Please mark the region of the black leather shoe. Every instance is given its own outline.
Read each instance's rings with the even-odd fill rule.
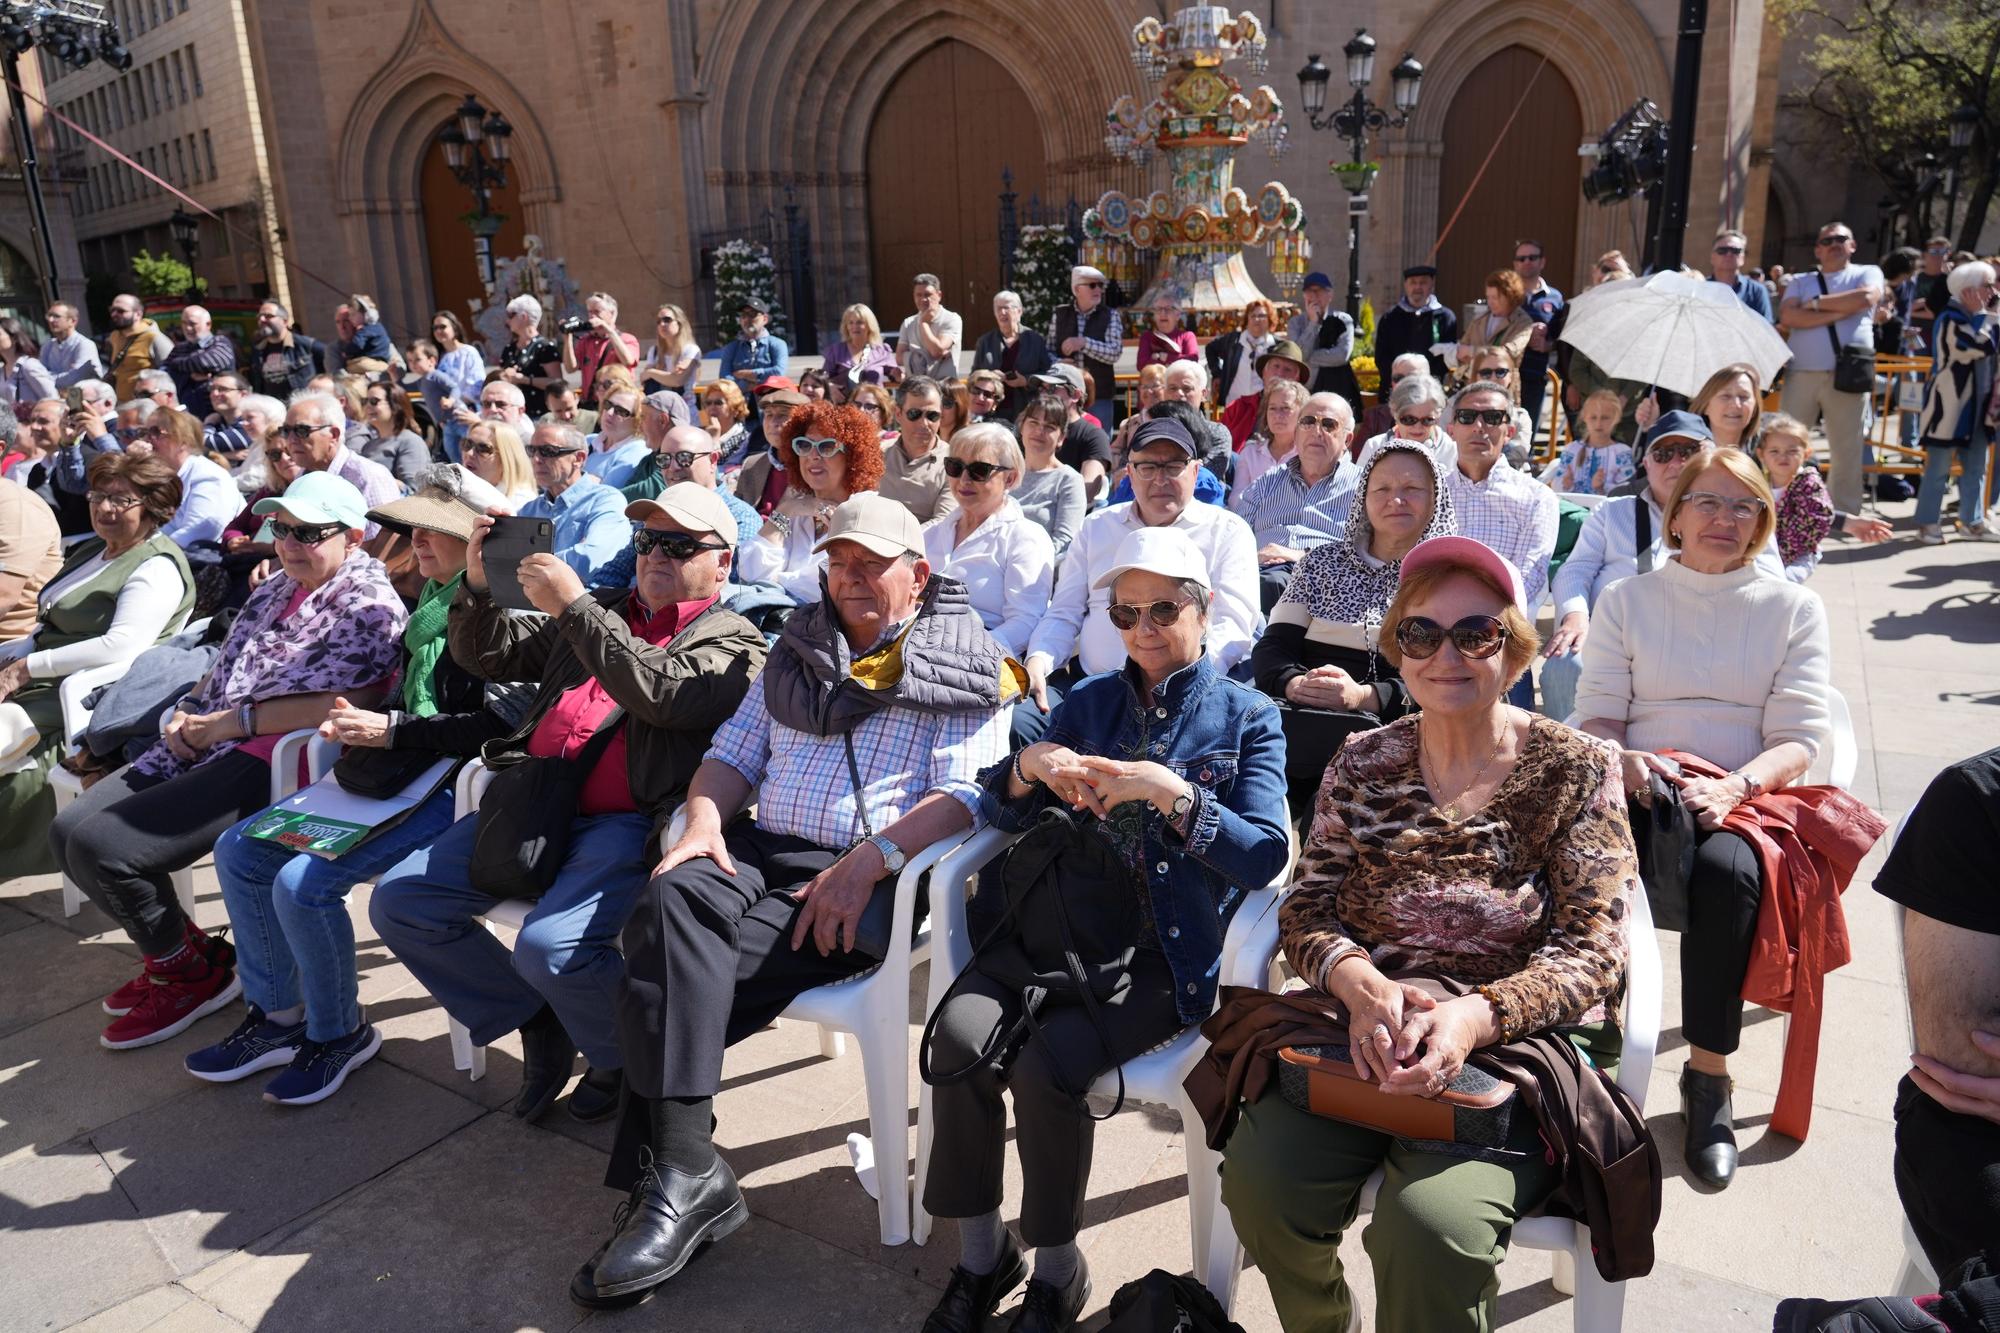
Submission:
[[[1685,1161],[1698,1181],[1719,1191],[1732,1182],[1738,1159],[1738,1150],[1733,1131],[1730,1077],[1703,1074],[1684,1065],[1681,1081],[1683,1113],[1686,1124]]]
[[[1010,1234],[1004,1234],[1004,1249],[992,1272],[974,1275],[961,1266],[954,1266],[943,1296],[923,1324],[921,1333],[980,1333],[987,1318],[996,1311],[1000,1303],[1027,1274],[1027,1267],[1020,1250]]]
[[[1008,1327],[1009,1333],[1065,1333],[1074,1326],[1091,1293],[1087,1264],[1080,1256],[1076,1273],[1065,1287],[1059,1289],[1048,1283],[1034,1279],[1029,1280],[1022,1305]]]
[[[642,1150],[642,1172],[627,1203],[621,1206],[611,1241],[595,1258],[590,1285],[600,1301],[638,1296],[668,1281],[680,1271],[702,1244],[728,1236],[749,1220],[749,1212],[731,1169],[718,1155],[709,1171],[697,1177],[658,1165],[649,1150]]]
[[[521,1089],[512,1113],[519,1119],[531,1122],[545,1114],[560,1095],[572,1075],[578,1052],[553,1010],[546,1006],[520,1028],[523,1045],[523,1068]]]
[[[575,1120],[588,1123],[602,1120],[617,1111],[624,1082],[621,1070],[602,1071],[587,1067],[585,1073],[569,1097],[568,1113]]]

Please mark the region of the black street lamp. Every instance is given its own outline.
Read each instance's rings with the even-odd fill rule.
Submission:
[[[169,219],[169,227],[174,243],[181,253],[189,274],[186,296],[191,299],[197,294],[198,288],[193,266],[199,253],[199,219],[178,205]]]
[[[1349,262],[1348,313],[1358,320],[1363,295],[1360,277],[1360,226],[1367,211],[1368,193],[1380,166],[1365,159],[1370,134],[1406,126],[1418,103],[1424,66],[1410,52],[1391,70],[1391,110],[1370,102],[1366,90],[1373,80],[1377,43],[1363,28],[1343,46],[1347,80],[1353,96],[1328,112],[1327,91],[1333,73],[1315,53],[1297,75],[1307,123],[1315,130],[1331,129],[1351,145],[1350,161],[1329,163],[1329,169],[1349,192]]]
[[[467,219],[474,235],[475,249],[485,284],[490,288],[496,277],[490,241],[505,219],[490,210],[491,193],[506,186],[506,167],[511,155],[512,127],[498,111],[490,112],[469,92],[455,112],[455,119],[440,134],[447,163],[455,178],[473,192],[474,207]]]
[[[1971,147],[1981,116],[1979,108],[1969,104],[1962,104],[1948,118],[1948,155],[1950,171],[1945,234],[1953,234],[1963,164]]]

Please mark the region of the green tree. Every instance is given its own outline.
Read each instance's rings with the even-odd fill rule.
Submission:
[[[195,277],[187,264],[166,254],[155,256],[142,249],[132,257],[131,263],[136,280],[137,292],[141,297],[199,295],[205,292],[207,287],[205,280]]]
[[[1847,155],[1867,166],[1921,233],[1931,230],[1931,208],[1948,161],[1949,117],[1962,104],[1978,112],[1971,145],[1959,162],[1962,211],[1956,223],[1960,248],[1973,248],[2000,182],[1995,160],[2000,148],[2000,0],[1774,0],[1769,11],[1784,32],[1803,41],[1805,62],[1814,77],[1800,99],[1840,137]]]

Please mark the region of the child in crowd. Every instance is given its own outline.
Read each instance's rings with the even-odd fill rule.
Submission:
[[[1818,566],[1821,543],[1828,532],[1838,528],[1865,542],[1879,542],[1890,536],[1891,526],[1885,521],[1837,513],[1816,466],[1812,465],[1813,452],[1808,428],[1795,417],[1780,413],[1766,415],[1756,450],[1777,501],[1776,539],[1789,581],[1801,583],[1807,580]]]
[[[1623,404],[1617,392],[1603,388],[1586,397],[1578,416],[1584,437],[1566,446],[1556,460],[1543,471],[1540,479],[1557,491],[1606,495],[1633,477],[1636,465],[1631,447],[1612,436],[1623,414]]]

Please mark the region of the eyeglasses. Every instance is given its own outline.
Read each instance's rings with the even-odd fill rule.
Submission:
[[[794,439],[790,444],[796,457],[811,454],[826,458],[845,453],[847,447],[843,441],[832,437],[818,438],[801,436]]]
[[[1698,442],[1681,441],[1683,442],[1657,444],[1650,449],[1649,457],[1658,462],[1665,463],[1688,460],[1698,454],[1704,446]]]
[[[635,414],[632,408],[621,406],[615,403],[606,403],[602,409],[602,415],[613,415],[628,418],[632,418]]]
[[[1712,253],[1725,256],[1732,255],[1741,255],[1745,253],[1745,247],[1738,245],[1718,245],[1713,248]]]
[[[1514,263],[1526,263],[1540,261],[1543,257],[1542,253],[1534,253],[1530,254],[1517,254],[1514,258]]]
[[[93,490],[86,493],[87,504],[92,507],[107,507],[118,513],[122,513],[143,503],[142,497],[129,493],[109,493]]]
[[[291,540],[305,546],[317,546],[338,533],[348,530],[347,525],[339,522],[297,525],[275,520],[270,525],[272,533],[278,540]]]
[[[1460,426],[1471,426],[1477,424],[1489,427],[1496,427],[1508,424],[1511,420],[1511,412],[1505,409],[1473,409],[1459,408],[1453,412],[1453,422]]]
[[[1853,237],[1848,234],[1832,234],[1818,237],[1815,244],[1822,247],[1847,243],[1852,241]]]
[[[1190,599],[1156,601],[1145,605],[1112,603],[1106,607],[1106,614],[1115,626],[1122,631],[1129,631],[1137,627],[1142,614],[1149,616],[1156,626],[1171,627],[1179,618],[1183,608],[1193,604]]]
[[[1512,373],[1511,368],[1502,366],[1496,367],[1487,367],[1475,371],[1475,377],[1493,381],[1505,381]]]
[[[303,443],[322,431],[336,429],[330,426],[286,425],[276,429],[273,434],[284,441],[295,443]]]
[[[1692,509],[1700,518],[1712,520],[1726,513],[1736,523],[1752,521],[1759,517],[1767,507],[1762,499],[1754,497],[1732,498],[1706,491],[1690,491],[1683,499],[1683,505]]]
[[[1299,417],[1297,424],[1299,429],[1313,431],[1323,431],[1331,435],[1342,429],[1345,423],[1333,415],[1318,416],[1308,415]]]
[[[943,468],[947,476],[953,480],[969,475],[973,482],[982,484],[988,481],[997,473],[1008,470],[999,464],[988,462],[971,462],[955,457],[943,460]]]
[[[145,437],[148,433],[147,429],[142,427],[121,427],[116,429],[115,435],[121,442],[130,443]]]
[[[659,453],[658,458],[663,463],[668,463],[680,468],[689,468],[700,458],[716,456],[716,450],[700,451],[679,450]]]
[[[657,552],[669,560],[686,561],[705,551],[730,549],[724,544],[705,542],[691,534],[640,528],[634,532],[632,542],[636,554],[642,556]]]
[[[1143,460],[1130,462],[1129,471],[1138,479],[1149,482],[1158,479],[1177,479],[1183,474],[1189,465],[1189,459],[1159,461],[1153,460]]]
[[[997,400],[1002,396],[1000,392],[984,386],[972,387],[968,390],[970,397],[991,400]]]
[[[1429,428],[1435,426],[1438,420],[1436,415],[1421,416],[1405,414],[1396,418],[1398,424],[1407,428]]]
[[[1509,635],[1506,626],[1492,616],[1471,616],[1460,620],[1448,628],[1424,617],[1406,617],[1396,627],[1395,640],[1401,653],[1408,658],[1425,661],[1437,653],[1448,637],[1462,658],[1470,660],[1484,660],[1499,652]]]
[[[532,445],[527,448],[527,452],[532,456],[546,461],[558,460],[579,452],[566,446]]]
[[[492,399],[482,399],[479,404],[481,408],[490,410],[511,407],[512,403],[508,400]]]
[[[382,407],[388,407],[389,401],[386,397],[380,396],[369,396],[365,401],[366,406],[371,408]]]
[[[920,421],[927,421],[931,423],[936,423],[940,421],[943,413],[939,410],[904,409],[903,414],[905,420],[913,424]]]

